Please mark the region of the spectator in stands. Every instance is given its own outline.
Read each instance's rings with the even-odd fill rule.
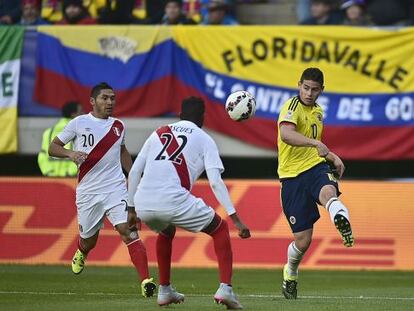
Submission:
[[[104,5],[97,10],[99,23],[104,24],[129,24],[137,22],[137,18],[133,16],[133,12],[135,5],[136,0],[115,0],[113,1],[107,0],[102,2]]]
[[[18,22],[20,18],[21,14],[21,4],[20,0],[13,1],[9,0],[0,0],[0,25],[10,25]]]
[[[183,11],[187,17],[191,19],[197,23],[200,23],[201,21],[202,0],[183,0],[183,7],[182,5]]]
[[[63,117],[52,127],[48,128],[43,132],[41,150],[38,155],[38,164],[41,171],[44,176],[59,177],[72,177],[77,175],[78,169],[76,164],[70,159],[53,158],[48,155],[48,149],[51,142],[63,129],[69,122],[69,121],[83,113],[81,104],[75,101],[70,101],[65,104],[62,109],[62,113]],[[70,143],[66,147],[72,150],[72,143]]]
[[[371,17],[374,24],[380,26],[400,26],[409,25],[411,16],[410,15],[410,10],[412,14],[413,4],[413,0],[367,0],[367,12]]]
[[[366,6],[365,0],[346,0],[341,7],[345,11],[345,15],[344,24],[354,26],[368,26],[373,25],[369,17],[366,12]]]
[[[82,0],[64,0],[62,9],[63,11],[63,20],[57,23],[63,25],[81,25],[96,24],[96,20],[89,15],[89,13],[83,4]]]
[[[167,0],[166,3],[165,10],[165,14],[162,21],[162,24],[167,25],[176,25],[180,24],[185,25],[192,25],[196,24],[193,20],[186,17],[183,12],[182,7],[182,0]]]
[[[44,25],[49,23],[40,17],[41,5],[41,4],[40,0],[22,0],[22,16],[20,22],[20,24],[25,26],[36,25]]]
[[[222,0],[210,0],[206,7],[208,12],[203,21],[203,24],[208,25],[237,25],[239,24],[236,19],[232,17],[229,13],[230,8],[226,1]]]
[[[310,18],[302,23],[304,25],[338,25],[343,24],[343,12],[341,12],[336,9],[336,4],[337,4],[335,0],[312,0],[311,3],[311,18]]]
[[[62,0],[42,0],[41,7],[41,17],[51,23],[56,23],[62,20],[63,17],[62,12]]]
[[[298,23],[302,23],[311,18],[311,12],[310,14],[311,8],[310,10],[311,4],[311,0],[296,0],[296,15],[298,22]]]
[[[146,0],[145,5],[145,19],[142,23],[149,24],[160,24],[164,15],[164,9],[166,4],[166,0]]]

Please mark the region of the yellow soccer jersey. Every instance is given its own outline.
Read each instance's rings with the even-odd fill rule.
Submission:
[[[300,101],[298,96],[295,96],[284,103],[278,118],[278,130],[282,122],[288,122],[296,125],[296,131],[307,137],[319,140],[321,140],[321,138],[323,127],[323,109],[317,104],[311,106],[307,106]],[[280,129],[278,132],[278,161],[279,159],[278,170],[279,178],[287,178],[294,177],[320,163],[325,161],[325,159],[319,156],[316,147],[299,147],[289,145],[282,141],[280,135]]]

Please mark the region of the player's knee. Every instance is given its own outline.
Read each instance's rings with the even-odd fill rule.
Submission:
[[[169,226],[160,232],[160,234],[161,234],[172,239],[174,238],[176,231],[176,227],[171,225]]]
[[[335,187],[331,185],[326,185],[321,189],[319,197],[319,200],[322,205],[325,206],[328,201],[332,198],[337,197],[337,191]]]
[[[228,230],[228,226],[227,222],[223,219],[217,214],[216,213],[214,217],[212,220],[202,231],[203,232],[211,235],[212,234],[218,230],[219,228],[223,228]]]
[[[125,224],[121,224],[116,226],[116,230],[117,230],[120,236],[124,243],[128,244],[135,240],[139,238],[137,230],[132,230]]]

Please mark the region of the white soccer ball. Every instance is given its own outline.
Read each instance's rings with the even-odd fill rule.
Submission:
[[[256,109],[256,102],[254,97],[249,92],[245,91],[236,91],[228,96],[226,101],[225,108],[227,112],[231,119],[237,121],[241,121],[249,119],[254,116]]]

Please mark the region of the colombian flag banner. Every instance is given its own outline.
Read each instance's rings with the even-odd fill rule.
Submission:
[[[182,98],[189,96],[200,96],[207,101],[206,127],[264,148],[274,149],[277,135],[276,121],[282,105],[288,98],[297,94],[297,84],[302,71],[308,67],[320,67],[325,74],[325,91],[318,100],[324,111],[325,130],[323,141],[334,151],[346,159],[369,159],[373,160],[414,159],[414,57],[414,28],[405,28],[397,30],[354,28],[342,26],[313,27],[293,26],[257,26],[221,27],[179,26],[173,27],[157,26],[97,26],[77,27],[64,26],[60,27],[39,27],[35,99],[42,104],[59,108],[68,100],[82,100],[86,110],[90,110],[89,97],[90,87],[104,80],[114,87],[117,93],[117,107],[114,114],[119,117],[147,117],[178,113]],[[224,110],[224,103],[230,93],[240,89],[247,90],[255,96],[257,101],[256,117],[251,120],[239,123],[231,121]]]
[[[18,89],[20,69],[20,61],[23,39],[23,33],[24,29],[20,27],[0,27],[0,122],[1,126],[0,147],[0,154],[15,152],[17,151],[17,111]]]

